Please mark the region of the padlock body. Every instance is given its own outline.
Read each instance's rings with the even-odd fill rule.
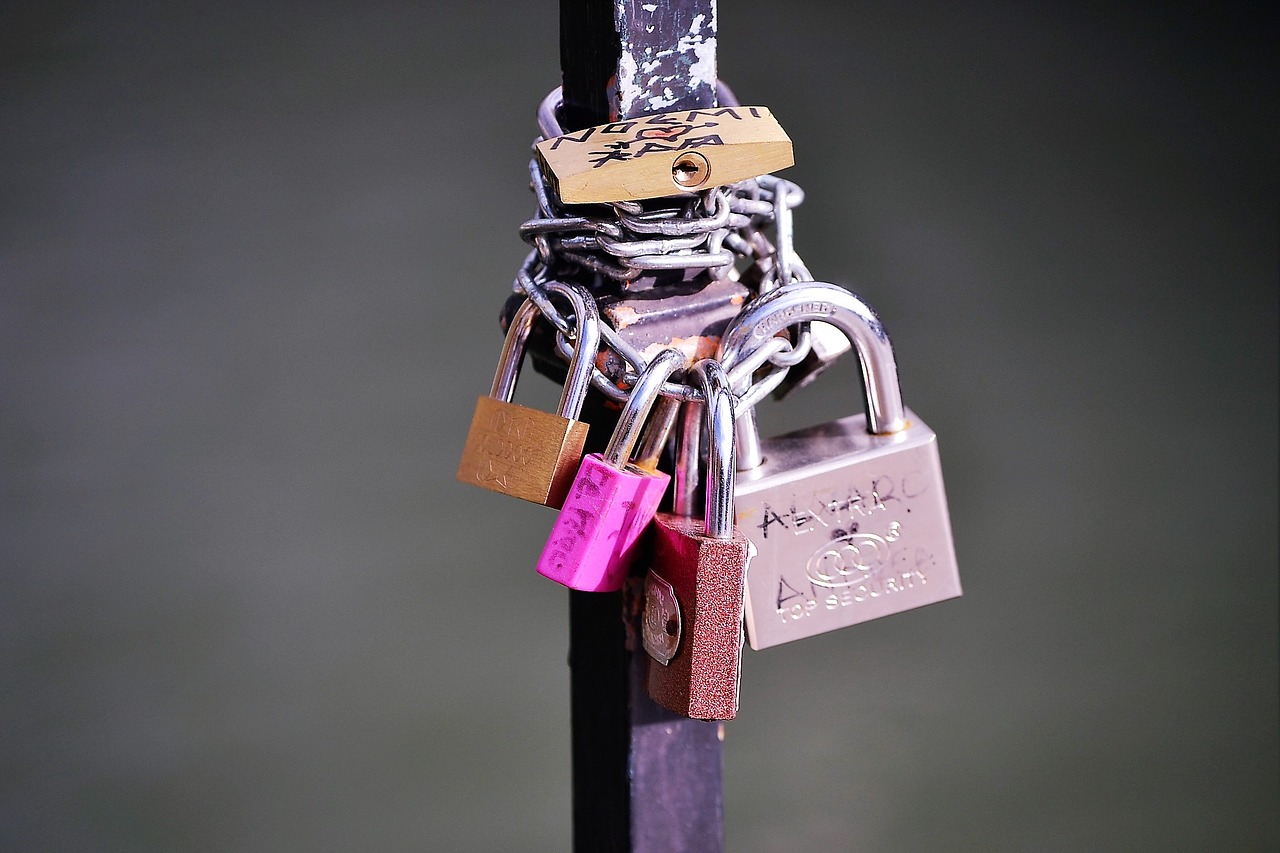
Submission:
[[[670,479],[666,473],[643,471],[630,466],[626,469],[615,468],[593,453],[584,457],[538,562],[537,572],[572,589],[597,592],[612,592],[621,589],[641,536],[656,512]]]
[[[754,650],[769,647],[959,596],[961,591],[935,433],[908,409],[906,429],[890,435],[867,434],[864,414],[762,440],[763,465],[737,474],[735,502],[737,525],[758,549],[747,582],[745,612],[748,637]]]
[[[478,401],[457,473],[457,480],[555,508],[562,505],[581,458],[589,427],[586,423],[482,395]]]
[[[741,661],[744,577],[750,558],[750,544],[737,528],[730,540],[717,540],[705,536],[703,520],[659,512],[654,521],[653,573],[672,589],[679,609],[679,632],[674,653],[665,666],[651,656],[647,663],[647,692],[654,701],[672,711],[696,719],[731,720],[737,712]],[[646,612],[645,629],[671,622],[669,616]],[[662,605],[649,597],[645,608]]]

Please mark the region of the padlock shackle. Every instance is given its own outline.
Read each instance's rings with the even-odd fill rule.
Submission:
[[[644,429],[640,432],[640,436],[632,453],[632,464],[643,471],[656,472],[681,409],[681,402],[678,397],[660,396],[655,404]]]
[[[570,304],[576,327],[574,348],[557,412],[560,416],[572,420],[578,419],[590,389],[601,339],[600,324],[596,301],[581,285],[552,281],[545,285],[546,291],[563,296]]]
[[[548,292],[562,296],[569,303],[575,323],[575,340],[573,352],[557,411],[560,417],[577,421],[589,390],[601,339],[598,313],[594,299],[579,285],[553,281],[544,286]],[[500,356],[489,396],[507,402],[512,402],[528,339],[540,312],[533,300],[526,300],[512,317]]]
[[[511,402],[519,375],[527,342],[534,324],[540,313],[536,305],[530,300],[526,299],[512,317],[504,341],[489,396],[505,402]]]
[[[858,296],[834,284],[814,281],[803,281],[784,285],[756,299],[732,322],[721,339],[720,360],[727,366],[731,366],[761,346],[782,329],[806,321],[820,321],[835,327],[844,333],[858,354],[866,395],[866,417],[868,433],[889,434],[901,431],[907,427],[892,345],[883,325],[871,307]]]
[[[660,390],[671,375],[685,363],[685,356],[678,349],[668,348],[659,353],[649,364],[637,380],[619,417],[618,422],[602,455],[603,461],[615,468],[623,470],[630,460],[645,423],[654,405],[660,397]]]
[[[708,537],[719,540],[732,539],[734,528],[734,497],[736,471],[735,403],[726,371],[720,363],[713,359],[705,359],[695,364],[691,371],[692,379],[705,396],[704,415],[707,425],[709,445],[707,455],[708,473],[705,488],[705,532]]]

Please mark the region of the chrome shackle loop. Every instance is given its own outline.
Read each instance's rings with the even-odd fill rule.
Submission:
[[[858,355],[865,387],[868,431],[875,434],[886,434],[900,431],[907,426],[901,395],[895,358],[889,337],[874,310],[858,296],[833,284],[809,281],[783,285],[758,299],[744,310],[731,324],[722,339],[720,360],[729,368],[769,341],[779,331],[803,321],[821,321],[837,328],[848,338]]]

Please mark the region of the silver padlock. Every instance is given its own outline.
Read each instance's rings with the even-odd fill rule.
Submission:
[[[786,284],[753,302],[723,336],[721,361],[730,367],[787,327],[806,321],[827,323],[843,332],[858,352],[866,394],[866,412],[760,441],[762,464],[738,474],[735,492],[736,523],[758,549],[747,579],[745,618],[751,647],[761,649],[959,596],[961,591],[935,433],[903,406],[891,342],[874,311],[857,296],[835,285],[811,281]]]

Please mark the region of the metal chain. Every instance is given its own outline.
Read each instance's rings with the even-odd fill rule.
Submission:
[[[812,276],[794,249],[791,209],[803,202],[804,192],[798,185],[770,174],[680,198],[569,207],[560,203],[535,158],[529,164],[530,183],[537,202],[537,214],[519,227],[519,234],[532,248],[518,272],[512,289],[529,297],[556,330],[556,352],[567,361],[573,357],[574,323],[555,307],[545,291],[546,283],[577,268],[617,282],[624,288],[641,275],[660,270],[706,270],[712,276],[741,282],[759,296],[793,280],[812,280]],[[796,327],[791,341],[782,338],[760,349],[750,363],[736,365],[729,378],[737,393],[738,413],[744,412],[780,384],[789,368],[809,354],[810,342],[807,322]],[[601,318],[601,341],[627,365],[621,376],[610,377],[595,367],[591,386],[610,399],[622,403],[649,361]],[[544,100],[538,112],[543,136],[559,135],[557,89]],[[685,401],[703,402],[702,392],[693,385],[671,379],[662,385],[661,394]],[[766,374],[752,378],[767,365]],[[764,232],[772,229],[773,242]]]

